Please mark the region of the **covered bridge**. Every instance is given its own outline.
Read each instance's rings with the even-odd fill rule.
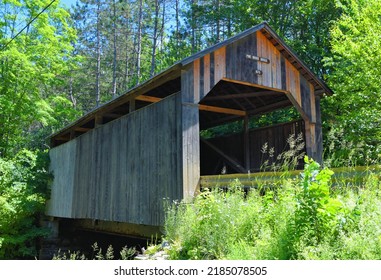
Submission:
[[[85,115],[73,123],[51,136],[51,169],[54,174],[51,195],[46,212],[48,216],[81,221],[82,226],[128,233],[137,233],[142,230],[139,226],[159,226],[164,222],[163,199],[178,200],[192,197],[197,191],[201,175],[218,174],[220,162],[226,164],[230,173],[242,173],[259,171],[260,145],[266,142],[276,146],[276,153],[285,148],[287,136],[300,132],[304,135],[306,154],[318,161],[322,158],[322,139],[320,109],[320,98],[325,94],[331,94],[330,90],[291,50],[265,22],[231,38],[181,61],[144,83]],[[300,115],[300,120],[259,130],[248,130],[249,118],[293,106]],[[243,131],[226,139],[202,139],[199,131],[242,119]]]

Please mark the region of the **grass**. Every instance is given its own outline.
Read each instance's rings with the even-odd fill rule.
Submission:
[[[227,192],[216,190],[207,190],[196,197],[192,203],[174,203],[168,207],[165,225],[165,239],[172,245],[168,251],[171,259],[339,259],[381,259],[381,186],[378,177],[370,173],[361,187],[349,187],[339,183],[333,190],[331,180],[333,172],[328,169],[321,169],[317,163],[307,159],[304,171],[299,178],[286,178],[274,188],[266,190],[253,189],[245,195],[238,181],[234,181]]]
[[[112,245],[109,245],[106,251],[104,253],[97,243],[92,244],[92,256],[89,258],[83,253],[79,251],[73,251],[63,252],[60,250],[54,255],[53,260],[86,260],[90,259],[95,260],[112,260],[116,259],[123,260],[130,260],[134,258],[137,253],[136,248],[129,248],[126,246],[122,248],[118,254],[115,253]]]

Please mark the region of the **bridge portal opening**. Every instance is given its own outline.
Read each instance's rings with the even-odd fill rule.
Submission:
[[[304,142],[305,140],[304,123],[300,115],[284,92],[262,88],[253,85],[232,81],[221,80],[199,103],[200,135],[200,175],[210,175],[244,173],[251,173],[272,170],[281,166],[285,156],[300,156],[294,167],[298,168],[302,167],[302,156],[305,152]]]

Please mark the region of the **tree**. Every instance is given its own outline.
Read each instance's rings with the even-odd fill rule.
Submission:
[[[54,124],[56,115],[63,112],[56,112],[52,107],[58,98],[65,97],[65,93],[53,91],[62,86],[65,77],[74,64],[71,55],[72,48],[71,42],[75,40],[75,31],[70,27],[69,13],[58,6],[58,3],[53,3],[45,12],[40,14],[30,25],[26,24],[31,20],[51,2],[47,0],[43,1],[33,1],[27,0],[1,1],[0,6],[0,11],[5,15],[0,18],[0,129],[0,157],[6,157],[13,154],[18,149],[28,143],[31,132],[46,127],[50,124]],[[26,30],[15,37],[18,30],[27,25]],[[66,110],[71,110],[70,105]]]
[[[138,7],[138,19],[137,26],[138,24],[137,39],[137,48],[136,53],[137,51],[136,64],[136,76],[137,84],[139,84],[141,77],[141,66],[142,46],[142,36],[143,16],[143,0],[138,0],[139,3]]]
[[[235,31],[242,31],[253,26],[261,22],[266,21],[279,35],[301,58],[311,69],[322,78],[328,71],[322,62],[323,57],[328,56],[330,52],[329,44],[330,38],[330,29],[335,21],[340,17],[342,8],[336,4],[336,0],[310,0],[300,1],[278,0],[271,1],[263,0],[232,0],[233,9],[232,9],[234,21],[233,24]]]
[[[328,81],[334,92],[334,96],[326,99],[323,108],[327,127],[332,130],[340,131],[340,142],[351,143],[355,146],[361,145],[360,157],[356,159],[358,164],[365,164],[367,158],[378,159],[381,153],[381,51],[381,2],[377,0],[350,0],[340,6],[344,10],[344,14],[331,30],[331,36],[332,56],[325,59],[326,66],[331,70],[328,76]],[[352,146],[342,147],[341,151],[332,149],[332,152],[348,154]]]
[[[11,159],[4,159],[0,158],[0,253],[0,259],[9,259],[32,258],[38,255],[37,248],[38,238],[49,233],[47,229],[38,226],[39,221],[38,214],[44,212],[45,202],[47,195],[47,186],[50,176],[47,171],[47,162],[48,154],[40,152],[32,152],[25,150],[21,150]]]

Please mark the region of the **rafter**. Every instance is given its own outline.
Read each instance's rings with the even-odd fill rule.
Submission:
[[[266,96],[270,96],[283,94],[278,92],[272,91],[258,91],[260,92],[241,93],[236,94],[220,95],[207,97],[204,99],[209,100],[222,100],[226,99],[245,98],[257,97]]]
[[[231,115],[242,116],[246,116],[246,112],[241,110],[234,109],[222,107],[212,106],[201,104],[199,104],[199,110],[203,111],[207,111],[217,113],[227,114]],[[154,102],[158,102],[163,99],[161,98],[143,95],[141,95],[136,97],[136,100],[142,101],[156,103]]]

